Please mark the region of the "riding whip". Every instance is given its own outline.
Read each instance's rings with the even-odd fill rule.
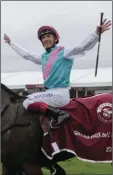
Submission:
[[[98,45],[97,56],[96,61],[95,74],[95,78],[97,74],[98,65],[99,55],[100,47],[101,35],[101,31],[102,29],[100,27],[99,36]],[[100,26],[102,26],[103,21],[103,17],[104,13],[100,13]]]

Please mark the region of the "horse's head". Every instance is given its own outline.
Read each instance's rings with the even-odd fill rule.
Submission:
[[[12,159],[12,163],[17,162],[22,163],[22,161],[32,162],[36,162],[39,155],[40,155],[41,145],[43,133],[41,127],[39,118],[39,114],[35,113],[27,112],[23,107],[23,100],[26,98],[20,96],[6,87],[5,85],[1,84],[1,102],[3,114],[2,112],[1,117],[2,115],[1,122],[1,126],[2,136],[1,140],[2,144],[2,155],[1,155],[3,164],[4,163],[10,163]],[[12,100],[11,98],[12,97],[16,100]]]

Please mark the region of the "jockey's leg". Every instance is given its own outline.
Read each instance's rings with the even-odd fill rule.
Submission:
[[[61,107],[68,104],[70,100],[69,90],[66,88],[59,89],[61,88],[57,89],[48,90],[45,92],[41,92],[32,94],[28,96],[28,97],[23,103],[24,106],[27,110],[40,112],[45,115],[50,119],[52,116],[55,119],[57,119],[58,116],[63,116],[61,117],[67,118],[69,117],[67,113],[58,109],[58,107]]]

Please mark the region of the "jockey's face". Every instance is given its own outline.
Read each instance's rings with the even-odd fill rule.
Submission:
[[[56,41],[56,37],[52,34],[46,34],[44,35],[43,35],[41,39],[42,43],[42,45],[46,48],[44,49],[51,48],[55,45]]]

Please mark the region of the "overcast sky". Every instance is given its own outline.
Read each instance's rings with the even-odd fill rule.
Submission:
[[[36,53],[41,54],[44,50],[40,42],[37,38],[36,34],[39,27],[43,25],[50,25],[56,28],[60,35],[60,45],[67,47],[65,48],[70,48],[77,45],[83,41],[88,35],[95,31],[96,27],[100,21],[100,12],[104,12],[105,16],[108,20],[112,20],[112,1],[69,1],[53,1],[55,2],[49,1],[18,1],[1,1],[1,38],[2,36],[1,45],[1,66],[2,72],[7,72],[32,70],[39,71],[41,70],[40,66],[34,64],[34,63],[24,60],[13,51],[3,40],[3,34],[5,33],[9,35],[12,40],[23,47],[29,51],[38,52]],[[103,34],[101,44],[100,50],[99,67],[111,67],[112,59],[112,31],[110,30]],[[76,58],[73,68],[90,68],[95,67],[96,58],[97,50],[97,44],[94,49],[87,53],[84,57],[80,58]]]

